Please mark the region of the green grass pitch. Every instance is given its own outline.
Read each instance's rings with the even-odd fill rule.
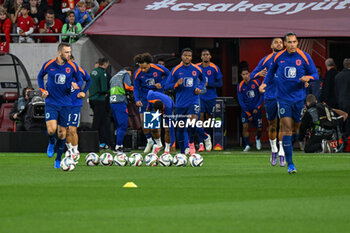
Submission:
[[[5,153],[0,154],[0,233],[25,232],[45,233],[58,232],[165,232],[224,232],[262,232],[266,233],[279,232],[309,232],[313,233],[328,232],[350,232],[350,154],[314,154],[308,155],[295,151],[294,159],[298,173],[294,175],[288,175],[286,167],[272,167],[269,162],[269,151],[244,153],[234,150],[221,152],[203,153],[204,164],[201,168],[183,167],[127,167],[89,167],[84,164],[85,154],[81,156],[80,162],[73,172],[64,172],[53,168],[54,160],[47,158],[45,154]],[[138,188],[121,188],[129,180],[137,184]]]

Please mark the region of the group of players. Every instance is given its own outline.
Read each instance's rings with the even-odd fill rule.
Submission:
[[[306,90],[310,81],[319,79],[319,77],[314,63],[308,54],[298,48],[298,40],[295,33],[289,32],[282,38],[273,38],[271,45],[272,53],[263,58],[250,75],[248,68],[243,68],[241,72],[243,80],[237,87],[237,91],[242,111],[243,135],[245,143],[245,151],[250,150],[249,141],[248,123],[250,122],[258,128],[256,140],[258,150],[262,147],[259,139],[261,135],[261,107],[263,98],[269,126],[269,137],[271,148],[271,155],[270,162],[274,167],[277,163],[278,156],[280,166],[285,166],[285,160],[288,165],[288,173],[292,174],[297,172],[292,159],[293,153],[293,142],[297,139],[306,96]],[[277,115],[280,120],[279,145],[279,150],[277,146]],[[264,77],[262,85],[256,78]],[[283,43],[285,47],[283,50]]]
[[[181,55],[182,62],[170,71],[164,66],[153,63],[151,54],[146,53],[135,56],[133,61],[140,67],[134,72],[133,85],[131,89],[131,69],[124,69],[115,75],[111,80],[116,86],[111,88],[110,103],[115,105],[113,109],[117,127],[117,142],[116,151],[122,151],[122,144],[127,124],[118,124],[121,118],[127,118],[126,102],[126,98],[119,98],[126,94],[121,89],[133,90],[142,123],[145,111],[155,111],[164,116],[168,120],[169,126],[165,132],[165,154],[175,150],[175,141],[179,146],[182,154],[195,154],[194,136],[197,135],[200,143],[199,151],[204,151],[204,147],[209,152],[212,148],[211,137],[203,128],[193,127],[178,127],[176,134],[171,121],[204,118],[205,113],[212,115],[214,111],[217,96],[216,88],[222,86],[222,75],[220,69],[210,61],[211,57],[209,50],[203,50],[201,54],[202,63],[192,64],[192,50],[187,48],[182,50]],[[306,90],[309,80],[318,80],[318,74],[315,66],[310,56],[298,48],[297,36],[293,33],[288,33],[282,38],[273,38],[271,46],[273,52],[262,59],[250,75],[248,68],[241,69],[243,80],[237,87],[238,98],[242,108],[243,135],[246,147],[244,151],[250,150],[249,141],[248,123],[252,122],[258,129],[256,140],[257,144],[257,149],[261,149],[260,137],[261,133],[261,108],[264,98],[264,103],[269,124],[269,136],[271,148],[271,164],[276,165],[278,156],[281,166],[285,166],[285,160],[288,165],[288,173],[296,173],[292,158],[293,151],[292,136],[297,137],[306,95]],[[55,135],[57,130],[57,155],[54,167],[59,168],[62,154],[67,143],[68,150],[72,150],[72,154],[79,155],[77,148],[78,142],[76,130],[79,123],[80,111],[82,101],[91,83],[90,78],[86,71],[72,61],[70,44],[61,43],[58,47],[58,57],[45,63],[38,76],[38,83],[46,103],[45,112],[49,142],[47,153],[50,158],[54,155],[56,142]],[[147,144],[143,153],[153,152],[158,153],[164,148],[161,141],[159,129],[149,129],[143,128],[144,133],[147,139]],[[164,90],[170,90],[176,92],[175,103],[168,95],[164,94]],[[277,146],[277,114],[280,120],[279,150]],[[260,84],[258,77],[264,77],[264,82]],[[44,86],[44,77],[47,73],[48,77]],[[82,91],[84,80],[86,84]],[[285,47],[283,51],[283,42]]]

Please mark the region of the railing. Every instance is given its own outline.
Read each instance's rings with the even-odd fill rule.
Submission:
[[[85,35],[84,32],[100,17],[116,2],[120,2],[120,0],[112,0],[97,16],[93,18],[91,22],[84,27],[81,32],[77,33],[68,33],[64,34],[60,33],[33,33],[28,36],[33,37],[53,37],[55,36],[59,38],[58,41],[59,43],[62,42],[62,38],[63,36],[67,36],[72,37],[72,36],[81,37]],[[20,35],[16,33],[10,33],[10,36],[13,37],[18,37],[22,35]],[[0,33],[0,36],[5,36],[5,34],[4,33]]]

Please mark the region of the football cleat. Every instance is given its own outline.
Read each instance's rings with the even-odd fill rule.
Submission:
[[[274,166],[277,164],[277,152],[272,152],[270,160],[271,165]]]
[[[204,139],[205,149],[210,152],[212,149],[211,135],[210,137],[209,133],[207,139]]]
[[[49,158],[53,157],[53,156],[55,152],[55,145],[56,139],[53,144],[50,144],[49,142],[47,149],[47,155]]]
[[[288,167],[288,172],[289,174],[293,174],[297,172],[296,168],[295,168],[294,164],[289,164]]]
[[[62,161],[59,161],[55,160],[54,168],[58,169],[62,168],[60,166],[60,162]]]
[[[153,140],[149,142],[148,141],[146,146],[145,148],[144,151],[145,155],[146,154],[150,153],[154,144]]]
[[[196,151],[194,143],[189,143],[189,152],[191,155],[195,153],[196,153]]]
[[[260,139],[256,139],[256,148],[257,150],[261,150],[262,149],[262,145]]]
[[[152,153],[158,154],[164,147],[162,146],[154,145],[152,151]]]
[[[280,155],[278,156],[279,158],[279,165],[280,167],[284,167],[286,163],[285,160],[285,156]]]
[[[244,148],[243,152],[247,152],[250,151],[250,146],[248,145]]]
[[[190,153],[190,152],[189,148],[185,148],[185,155],[189,155]]]
[[[204,145],[205,144],[201,143],[200,142],[198,152],[203,152],[205,150]]]

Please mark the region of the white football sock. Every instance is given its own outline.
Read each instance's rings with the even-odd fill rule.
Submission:
[[[74,152],[78,152],[78,145],[74,146],[72,146],[72,148]]]
[[[162,143],[160,138],[156,139],[155,138],[156,145],[160,147],[162,147]]]
[[[281,141],[279,141],[279,151],[278,155],[280,156],[284,156],[285,154],[283,147],[283,142]]]
[[[72,144],[70,143],[66,143],[67,148],[68,150],[72,149]]]
[[[277,139],[271,140],[270,138],[269,142],[270,140],[271,152],[273,153],[277,153],[278,152],[277,143],[276,145]]]

